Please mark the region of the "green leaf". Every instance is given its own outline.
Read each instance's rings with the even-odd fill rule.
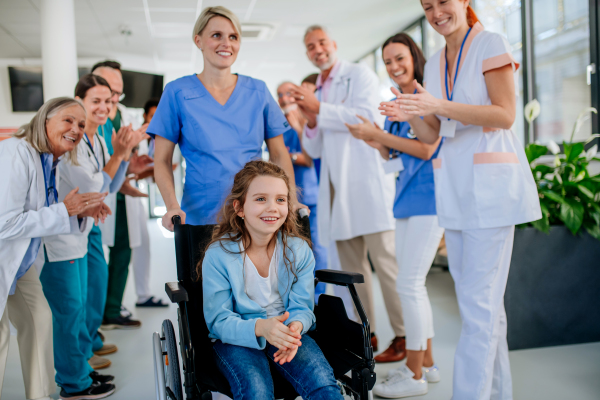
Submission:
[[[580,193],[592,200],[593,200],[595,196],[594,195],[588,188],[581,184],[578,184],[577,187],[578,188]]]
[[[584,211],[584,206],[580,203],[574,199],[566,198],[564,203],[561,203],[560,214],[560,219],[564,222],[566,227],[575,235],[581,227],[583,221]]]
[[[560,195],[556,193],[549,190],[544,190],[540,192],[540,193],[549,199],[559,203],[564,204],[566,203],[566,200]]]
[[[532,143],[525,148],[525,152],[529,163],[544,155],[548,153],[548,148],[545,146]]]
[[[563,143],[564,147],[564,152],[566,157],[566,161],[569,162],[573,162],[584,150],[584,144],[582,143],[576,143],[568,144],[565,142]]]

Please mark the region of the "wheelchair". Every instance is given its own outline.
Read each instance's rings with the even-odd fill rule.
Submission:
[[[164,320],[161,333],[153,332],[155,385],[157,400],[211,400],[213,391],[233,397],[228,381],[219,371],[213,358],[212,343],[208,336],[209,332],[203,316],[202,281],[198,280],[195,267],[212,236],[214,225],[193,226],[181,224],[178,215],[174,219],[175,242],[178,282],[166,282],[165,289],[170,301],[178,305],[178,324],[179,352],[173,324],[169,319]],[[330,270],[318,270],[314,283],[323,282],[347,287],[358,312],[361,323],[350,320],[347,315],[342,300],[338,297],[322,294],[315,308],[316,328],[308,333],[318,344],[332,368],[335,376],[344,393],[355,400],[367,400],[376,381],[369,323],[354,285],[364,283],[364,278],[361,274]],[[276,399],[292,400],[299,396],[290,383],[282,377],[276,369],[271,369]],[[301,218],[303,232],[310,234],[307,212]],[[180,354],[183,374],[183,387],[180,370]]]

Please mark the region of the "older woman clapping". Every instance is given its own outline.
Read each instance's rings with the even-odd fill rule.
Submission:
[[[29,123],[21,127],[13,137],[0,143],[0,238],[0,312],[2,316],[0,324],[0,391],[8,352],[9,338],[9,320],[17,327],[27,399],[42,398],[54,393],[52,337],[52,317],[36,272],[29,270],[40,249],[41,238],[45,236],[81,232],[85,227],[86,217],[93,216],[96,221],[103,219],[110,210],[102,204],[106,194],[96,193],[78,194],[78,187],[71,191],[62,202],[58,203],[55,172],[57,164],[65,153],[76,163],[76,147],[82,137],[86,113],[81,103],[71,98],[62,97],[50,100],[44,104]]]

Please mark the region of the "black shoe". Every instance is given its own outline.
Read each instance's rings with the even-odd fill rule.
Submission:
[[[136,329],[141,327],[141,322],[137,320],[134,320],[129,317],[120,316],[116,318],[105,318],[102,324],[101,329],[105,330],[120,329]]]
[[[74,393],[68,393],[62,388],[60,394],[60,399],[67,400],[77,400],[100,399],[105,398],[111,395],[115,392],[115,385],[111,384],[107,384],[94,382],[89,388],[80,392]]]
[[[156,298],[152,296],[146,301],[142,303],[136,303],[136,307],[168,307],[169,305],[170,304],[164,303],[163,303],[162,299],[156,299]]]
[[[112,383],[115,378],[114,376],[110,375],[102,375],[95,371],[94,371],[89,374],[90,378],[92,378],[93,382],[104,383]]]

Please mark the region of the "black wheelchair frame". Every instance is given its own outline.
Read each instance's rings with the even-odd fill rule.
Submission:
[[[182,391],[177,344],[172,323],[168,319],[163,322],[162,333],[154,332],[153,337],[155,380],[157,400],[205,400],[213,398],[211,392],[219,392],[233,397],[227,380],[218,370],[213,358],[212,346],[203,314],[202,282],[196,276],[195,267],[212,235],[214,225],[195,226],[191,225],[182,225],[176,216],[174,224],[178,282],[165,283],[165,290],[171,302],[178,305],[179,350],[183,365],[183,387]],[[320,270],[316,272],[315,284],[322,282],[347,287],[362,323],[350,320],[347,316],[342,300],[338,297],[322,294],[319,298],[319,304],[315,305],[316,329],[307,333],[316,341],[333,369],[336,379],[340,382],[346,393],[356,400],[367,400],[376,380],[369,322],[354,285],[364,283],[364,277],[360,274],[331,270]],[[290,384],[273,368],[271,371],[275,388],[275,399],[294,400],[298,395]],[[304,232],[310,233],[307,215],[301,218]]]

